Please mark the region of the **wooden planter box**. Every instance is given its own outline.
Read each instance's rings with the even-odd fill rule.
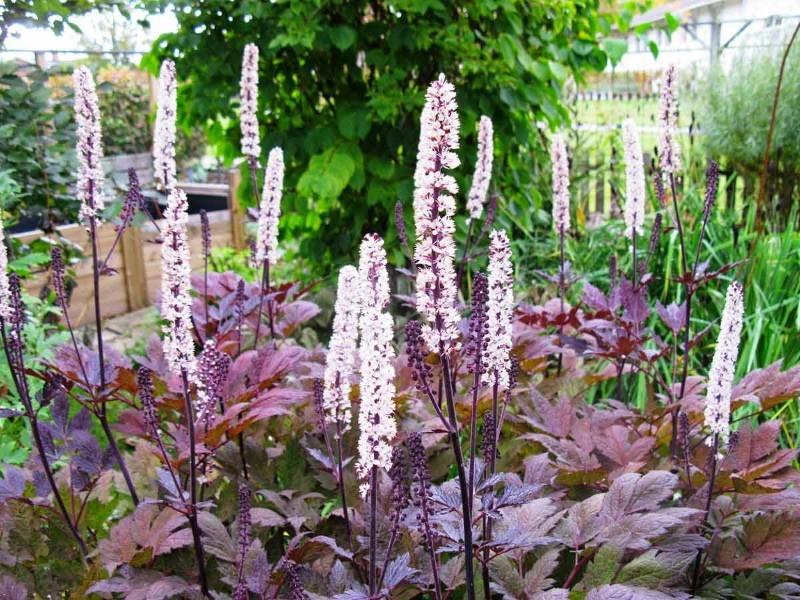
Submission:
[[[154,225],[149,221],[138,227],[132,227],[125,232],[108,265],[117,271],[114,275],[100,277],[101,310],[103,318],[124,314],[151,305],[157,298],[160,287],[161,265],[161,245],[153,242],[158,233]],[[189,194],[211,197],[225,197],[227,208],[208,213],[213,246],[243,249],[246,245],[244,230],[244,215],[235,197],[241,180],[239,170],[231,170],[228,184],[177,184]],[[75,266],[76,286],[71,297],[70,314],[73,325],[78,326],[92,322],[94,318],[93,279],[90,243],[86,229],[80,223],[57,227],[58,234],[81,247],[86,258]],[[200,214],[189,214],[188,238],[192,259],[192,267],[196,270],[202,268],[202,247]],[[98,230],[98,242],[101,259],[108,253],[116,234],[112,223],[103,223]],[[37,296],[50,277],[50,271],[44,271],[24,281],[24,287],[29,294]],[[36,230],[11,235],[27,244],[46,235],[42,230]]]

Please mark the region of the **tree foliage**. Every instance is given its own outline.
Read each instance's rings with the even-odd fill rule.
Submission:
[[[71,93],[54,102],[48,80],[53,73],[33,66],[22,72],[14,62],[0,63],[0,170],[7,171],[22,191],[18,196],[2,199],[4,209],[16,214],[36,216],[44,227],[51,221],[64,221],[67,216],[77,212],[77,202],[70,192],[75,165],[74,142],[74,124],[72,116]]]
[[[164,58],[174,57],[182,82],[179,119],[186,125],[206,124],[215,149],[230,162],[240,154],[237,99],[242,49],[248,41],[260,47],[260,116],[265,154],[274,145],[283,146],[287,161],[287,185],[282,232],[300,241],[300,255],[314,257],[318,271],[338,257],[351,257],[363,231],[377,231],[393,237],[390,215],[397,200],[410,207],[418,128],[418,117],[427,84],[443,71],[456,85],[462,123],[462,172],[469,174],[474,163],[477,121],[482,113],[491,117],[495,125],[495,188],[504,199],[507,217],[529,229],[545,188],[537,184],[546,171],[540,126],[559,128],[569,119],[560,99],[566,81],[606,67],[608,57],[602,41],[615,23],[626,21],[631,11],[615,16],[602,14],[600,0],[528,2],[524,1],[473,0],[457,3],[423,0],[352,2],[324,0],[267,3],[249,0],[234,4],[219,0],[199,4],[186,0],[171,1],[179,22],[178,31],[160,37],[143,63],[153,73]],[[460,179],[461,188],[468,187],[470,179]]]

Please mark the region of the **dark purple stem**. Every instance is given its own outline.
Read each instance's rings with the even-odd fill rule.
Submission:
[[[98,259],[97,227],[96,218],[90,217],[90,236],[92,247],[92,257],[94,296],[94,307],[100,379],[100,388],[98,392],[99,406],[96,413],[108,442],[112,454],[121,471],[134,504],[138,506],[139,500],[131,475],[113,436],[108,419],[105,394],[106,386],[103,337],[102,335],[100,299],[100,267]]]
[[[352,529],[350,521],[349,511],[347,501],[345,487],[343,465],[343,448],[341,426],[339,420],[337,419],[336,427],[337,431],[337,453],[336,457],[337,463],[337,477],[341,499],[347,534],[349,548],[353,551]]]
[[[688,374],[690,328],[692,289],[691,284],[688,280],[689,271],[684,234],[681,217],[677,201],[677,191],[674,173],[670,173],[669,178],[674,210],[676,225],[678,231],[681,250],[682,267],[683,271],[686,308],[685,321],[683,359],[680,390],[678,401],[683,400]],[[676,457],[678,420],[678,410],[672,410],[672,427],[670,447],[670,453],[673,459]]]
[[[189,393],[188,372],[184,368],[181,373],[183,386],[184,406],[186,417],[189,441],[189,478],[190,500],[187,516],[192,534],[199,573],[201,590],[204,596],[208,598],[209,594],[202,541],[197,516],[197,495],[196,458],[194,416],[191,399]]]
[[[710,513],[716,476],[717,459],[717,455],[719,448],[719,435],[715,433],[712,448],[712,460],[708,491],[704,512],[703,527],[707,524],[708,518]],[[694,573],[692,583],[692,595],[694,596],[699,584],[701,573],[701,568],[702,550],[698,550],[694,566]]]
[[[565,276],[564,272],[565,256],[565,242],[564,240],[565,236],[563,227],[559,227],[559,234],[560,261],[559,274],[559,287],[560,311],[563,319],[563,315],[565,307]],[[557,367],[557,375],[560,375],[562,370],[563,354],[563,350],[559,352]],[[563,324],[559,326],[559,337],[563,338]],[[560,346],[562,342],[560,338],[559,342]]]
[[[440,355],[442,366],[442,376],[447,407],[451,427],[450,436],[455,457],[462,503],[462,517],[464,533],[467,600],[475,600],[475,595],[471,512],[470,497],[459,436],[459,431],[454,402],[454,390],[455,382],[450,371],[449,359],[442,348]]]
[[[369,492],[370,498],[370,526],[369,549],[369,557],[370,562],[369,569],[369,582],[370,596],[375,598],[377,582],[377,491],[377,467],[373,466],[370,475],[370,488]]]

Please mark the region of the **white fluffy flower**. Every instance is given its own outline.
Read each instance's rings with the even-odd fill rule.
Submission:
[[[458,190],[455,179],[443,170],[456,168],[460,163],[455,151],[459,143],[459,125],[455,89],[441,74],[429,87],[421,118],[421,127],[415,174],[414,217],[417,239],[414,256],[417,269],[416,284],[416,307],[424,319],[423,336],[429,348],[439,352],[446,352],[453,348],[459,335],[458,326],[460,316],[456,307],[456,291],[454,260],[455,254],[454,231],[455,195]]]
[[[492,175],[493,155],[493,125],[491,119],[486,116],[481,116],[479,124],[477,160],[472,182],[467,201],[467,209],[472,219],[480,218],[486,199]]]
[[[154,160],[154,178],[159,181],[163,189],[168,191],[175,187],[176,179],[175,145],[176,137],[177,91],[176,71],[174,62],[168,59],[162,63],[159,78],[159,90],[153,150]]]
[[[645,183],[643,159],[638,130],[633,120],[627,118],[623,124],[623,136],[626,174],[626,201],[624,214],[626,227],[625,234],[628,238],[633,238],[635,234],[642,234],[643,230],[645,207]]]
[[[569,232],[570,224],[569,166],[567,147],[562,134],[558,133],[553,136],[551,144],[552,182],[553,193],[552,204],[552,214],[554,226],[557,232],[565,234]]]
[[[7,251],[5,243],[5,235],[2,220],[0,220],[0,318],[7,321],[11,317],[12,313],[10,297],[10,293],[8,273],[8,260]]]
[[[249,43],[244,48],[240,86],[240,99],[241,105],[240,120],[242,137],[241,144],[242,154],[256,159],[261,155],[259,125],[257,116],[258,104],[258,66],[259,50],[255,44]]]
[[[278,146],[270,150],[265,175],[265,181],[260,204],[256,246],[256,262],[259,266],[268,260],[271,265],[276,263],[278,255],[277,249],[278,243],[278,231],[281,209],[281,201],[283,188],[284,168],[283,152]]]
[[[166,359],[172,372],[177,375],[185,371],[192,377],[196,369],[192,331],[190,250],[187,241],[188,202],[184,191],[179,188],[174,188],[169,195],[162,232],[163,241],[161,247],[162,270],[161,277],[161,315],[165,323],[163,330],[164,336],[163,348]]]
[[[102,155],[102,139],[99,107],[95,84],[88,67],[80,66],[73,72],[74,88],[74,101],[75,119],[77,126],[77,137],[76,150],[78,161],[77,196],[81,203],[79,214],[81,221],[88,227],[92,219],[97,219],[104,208],[104,176],[101,163]]]
[[[727,444],[730,433],[730,413],[731,391],[739,349],[744,307],[742,285],[735,281],[728,288],[724,310],[722,317],[719,336],[709,372],[704,411],[705,424],[713,434],[718,435],[721,444]],[[713,444],[713,436],[706,440],[709,445]]]
[[[677,67],[673,64],[667,67],[662,82],[659,112],[659,141],[658,148],[660,164],[663,174],[675,174],[681,169],[680,148],[677,137],[677,100],[676,96],[677,78]]]
[[[514,300],[513,291],[513,270],[510,243],[506,233],[501,230],[492,230],[489,249],[488,282],[486,348],[483,354],[484,370],[482,377],[484,385],[493,385],[497,383],[499,387],[505,389],[509,387],[509,375],[511,368],[511,359]]]
[[[359,298],[359,273],[355,267],[348,265],[340,269],[336,301],[334,310],[333,331],[329,344],[324,375],[323,406],[328,423],[341,423],[345,431],[351,422],[350,403],[351,377],[353,373],[357,343],[360,305]]]
[[[387,469],[391,466],[392,441],[397,432],[394,414],[395,378],[394,362],[395,352],[392,344],[393,332],[393,319],[387,310],[389,303],[389,283],[383,239],[374,234],[369,234],[363,238],[360,250],[358,281],[361,310],[359,321],[360,339],[360,390],[361,400],[359,416],[360,435],[358,444],[359,458],[356,469],[360,479],[367,480],[373,467]],[[361,489],[363,496],[368,490],[368,484],[362,484]]]

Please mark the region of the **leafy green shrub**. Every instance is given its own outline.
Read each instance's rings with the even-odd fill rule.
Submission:
[[[52,102],[48,80],[53,73],[34,66],[20,67],[16,62],[0,63],[0,170],[8,170],[22,192],[2,206],[18,218],[27,216],[35,219],[33,226],[68,220],[77,212],[77,203],[70,191],[75,171],[74,130],[70,97],[65,97],[57,102]]]
[[[404,0],[400,2],[314,2],[270,3],[247,1],[234,5],[222,0],[197,3],[190,0],[178,0],[175,4],[179,30],[161,37],[142,64],[154,74],[162,58],[174,57],[181,81],[179,118],[184,124],[207,125],[212,146],[229,162],[239,156],[239,126],[231,99],[237,95],[241,54],[245,42],[254,42],[260,47],[262,149],[280,145],[286,154],[287,180],[282,230],[300,241],[298,254],[316,258],[311,268],[323,273],[333,263],[352,255],[362,234],[368,230],[389,231],[394,205],[398,200],[410,207],[412,171],[416,152],[418,120],[424,88],[441,70],[458,86],[464,137],[460,186],[468,187],[474,159],[476,124],[481,113],[491,117],[495,126],[495,186],[520,224],[530,229],[536,217],[531,208],[543,205],[542,180],[548,178],[538,122],[560,127],[569,117],[560,100],[563,82],[606,67],[607,55],[600,41],[616,22],[630,18],[629,1],[619,16],[602,13],[599,0],[529,2],[521,1],[472,0],[456,4],[424,0]]]
[[[150,152],[152,141],[151,133],[148,78],[144,72],[128,68],[109,67],[100,69],[98,73],[100,108],[105,117],[103,124],[103,141],[106,155],[110,155]]]

